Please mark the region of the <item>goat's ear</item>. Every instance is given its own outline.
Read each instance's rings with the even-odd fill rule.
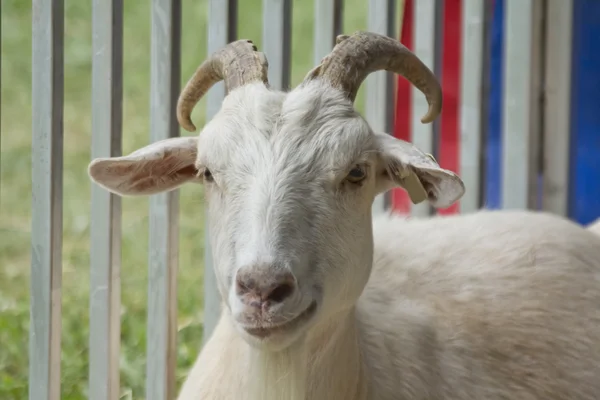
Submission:
[[[441,168],[432,156],[424,153],[414,145],[405,141],[397,139],[388,134],[376,133],[375,135],[382,164],[380,171],[378,186],[381,192],[400,186],[406,190],[414,204],[427,200],[436,208],[444,208],[448,207],[460,199],[465,191],[464,184],[460,177],[451,171]]]
[[[178,137],[158,141],[139,149],[127,156],[93,159],[88,168],[88,173],[92,180],[110,192],[123,196],[150,195],[175,189],[185,183],[191,181],[200,182],[195,165],[197,150],[197,137]]]

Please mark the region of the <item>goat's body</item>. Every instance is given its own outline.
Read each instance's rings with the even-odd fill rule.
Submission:
[[[595,235],[571,222],[550,215],[515,211],[493,211],[468,215],[405,221],[403,217],[379,218],[374,221],[375,256],[371,278],[353,313],[341,317],[307,338],[308,366],[303,373],[296,372],[294,376],[306,381],[306,398],[313,400],[410,400],[423,399],[480,400],[510,399],[529,400],[590,400],[600,398],[600,242]],[[258,377],[251,357],[253,350],[237,333],[225,311],[217,328],[194,366],[179,399],[249,399],[249,385]]]
[[[364,352],[374,386],[372,399],[451,399],[590,400],[600,398],[600,249],[600,243],[594,235],[571,222],[549,215],[505,211],[405,222],[383,219],[374,230],[376,250],[372,277],[358,304]]]
[[[599,235],[600,235],[600,217],[593,222],[587,225],[587,229]]]

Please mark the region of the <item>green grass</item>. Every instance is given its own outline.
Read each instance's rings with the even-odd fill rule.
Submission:
[[[30,260],[31,196],[31,2],[26,0],[2,0],[1,178],[0,197],[0,399],[27,399]],[[91,1],[65,0],[64,200],[62,314],[62,399],[87,399],[89,311],[90,182],[85,169],[90,160],[91,126]],[[125,198],[123,204],[121,355],[120,364],[122,398],[144,399],[147,288],[148,202],[147,198]],[[181,189],[181,214],[187,216],[180,219],[180,263],[178,279],[178,345],[177,378],[180,385],[199,351],[202,335],[202,291],[204,249],[203,214],[204,205],[200,187],[192,186]],[[150,0],[125,1],[124,90],[123,150],[127,154],[149,142]],[[205,1],[183,0],[182,85],[206,55],[208,5]],[[312,1],[296,0],[293,5],[292,84],[297,85],[312,66],[313,10]],[[243,0],[239,10],[239,36],[253,39],[260,49],[262,8],[260,0]],[[346,0],[344,32],[366,28],[367,0]],[[192,116],[199,126],[204,118],[205,104],[202,100]],[[357,102],[358,109],[362,111],[363,95],[362,89]]]

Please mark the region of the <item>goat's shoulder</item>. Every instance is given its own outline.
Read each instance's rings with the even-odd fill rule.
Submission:
[[[433,279],[436,285],[440,283],[431,276],[432,271],[446,281],[473,275],[484,278],[491,274],[510,277],[534,266],[563,271],[574,269],[585,275],[591,273],[590,265],[596,266],[598,260],[591,256],[599,254],[598,237],[580,225],[558,216],[543,212],[512,210],[484,210],[465,215],[437,216],[426,218],[412,218],[394,214],[376,217],[374,221],[374,264],[373,277],[383,276],[386,282],[401,281],[404,273],[420,275]]]
[[[587,229],[594,233],[598,235],[600,235],[600,218],[599,218],[594,221],[586,226]]]
[[[361,301],[373,302],[389,300],[395,305],[402,298],[432,303],[436,299],[444,304],[453,299],[469,307],[473,301],[493,298],[495,303],[511,302],[514,297],[551,295],[557,301],[563,302],[565,295],[571,302],[586,301],[580,289],[589,287],[596,297],[600,297],[600,241],[597,236],[583,227],[563,218],[543,212],[521,211],[480,211],[472,214],[452,216],[438,216],[426,219],[409,219],[399,216],[377,218],[374,222],[374,258],[372,274]]]
[[[505,374],[502,378],[508,384],[523,384],[512,380],[514,376],[529,376],[527,384],[537,385],[546,381],[548,376],[566,376],[581,384],[581,392],[592,391],[593,382],[588,378],[590,371],[600,375],[600,314],[596,311],[600,300],[600,240],[581,226],[556,216],[538,212],[516,211],[480,211],[473,214],[416,219],[395,216],[374,220],[375,255],[372,275],[356,309],[366,357],[381,388],[393,387],[399,376],[411,384],[401,390],[429,393],[430,398],[497,398],[489,391],[471,392],[477,389],[494,391],[493,385],[486,387],[486,381],[498,381],[491,374]],[[551,400],[550,389],[570,398],[581,398],[558,384],[540,386],[540,394]],[[468,385],[471,394],[449,392],[474,379],[481,383]],[[431,384],[440,378],[445,384]]]

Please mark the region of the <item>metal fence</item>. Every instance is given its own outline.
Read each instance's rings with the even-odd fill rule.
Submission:
[[[536,193],[535,171],[540,157],[545,157],[543,207],[565,216],[567,212],[568,155],[569,105],[572,0],[504,0],[504,39],[503,134],[502,207],[532,208],[532,193]],[[63,0],[33,0],[33,122],[33,178],[31,255],[30,400],[60,399],[62,178],[63,152]],[[406,0],[412,3],[412,48],[439,76],[442,72],[439,58],[444,5],[459,4],[461,15],[460,92],[458,129],[460,154],[457,167],[466,184],[468,191],[461,203],[461,211],[471,211],[483,206],[485,179],[483,150],[486,100],[489,89],[487,71],[490,67],[489,15],[493,1],[469,0]],[[92,400],[119,398],[120,280],[121,199],[94,185],[92,190],[91,239],[90,339],[89,393]],[[150,400],[170,399],[175,396],[177,256],[178,248],[178,190],[150,197],[146,396]],[[93,0],[93,108],[92,153],[93,157],[121,156],[123,33],[123,0]],[[152,0],[151,75],[151,141],[155,141],[180,134],[174,113],[180,81],[181,4],[179,0]],[[421,95],[411,96],[409,104],[401,104],[393,97],[398,93],[393,75],[380,71],[367,78],[365,116],[375,130],[393,132],[398,125],[394,115],[408,115],[412,141],[427,152],[438,154],[439,121],[430,126],[417,123],[427,105]],[[263,49],[269,59],[269,80],[275,88],[289,88],[292,0],[263,0]],[[314,63],[318,63],[333,47],[335,36],[342,32],[343,0],[315,0]],[[208,53],[236,39],[237,4],[236,0],[207,0],[209,10]],[[402,0],[369,0],[368,30],[397,37]],[[206,251],[204,337],[210,334],[219,316],[219,301],[211,265],[210,251]],[[217,113],[225,91],[220,83],[207,94],[207,120]],[[379,212],[398,203],[390,195],[378,198],[372,211]],[[428,215],[431,210],[421,204],[410,209],[416,215]],[[549,93],[542,90],[548,84],[553,85]],[[397,112],[403,106],[405,114]]]
[[[582,0],[493,0],[489,1],[471,0],[407,0],[401,40],[424,58],[441,80],[444,94],[444,109],[441,117],[432,125],[421,125],[416,118],[426,107],[424,100],[412,95],[414,89],[405,84],[398,86],[397,115],[405,116],[396,120],[395,136],[413,142],[423,150],[436,155],[441,165],[458,171],[468,189],[459,204],[439,213],[471,212],[480,208],[517,208],[542,209],[574,218],[569,182],[573,171],[571,143],[579,130],[571,125],[573,110],[571,65],[579,62],[581,57],[573,49],[573,9],[581,6]],[[398,210],[424,216],[432,214],[433,210],[425,204],[411,205],[404,193],[393,193],[392,207]],[[599,176],[600,170],[591,171],[588,164],[584,172]]]

